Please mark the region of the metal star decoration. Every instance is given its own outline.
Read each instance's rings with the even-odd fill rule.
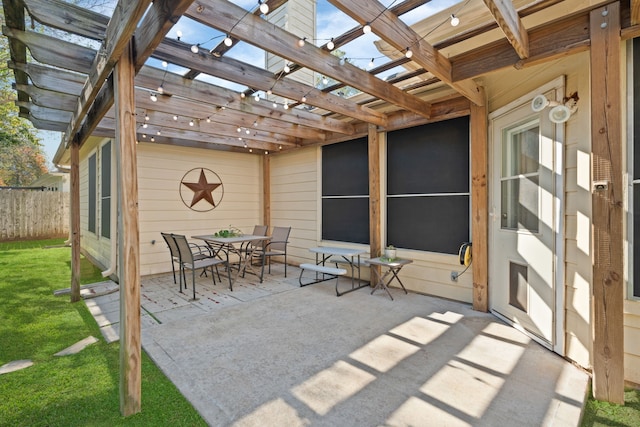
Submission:
[[[216,206],[212,196],[212,192],[222,184],[220,183],[210,183],[208,182],[203,169],[201,169],[199,178],[198,182],[183,182],[181,183],[190,189],[194,192],[190,207],[192,207],[197,203],[202,200],[206,201],[214,207]]]

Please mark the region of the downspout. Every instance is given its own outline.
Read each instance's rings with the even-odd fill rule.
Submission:
[[[101,273],[103,277],[107,277],[113,275],[117,269],[117,224],[117,204],[118,199],[117,182],[117,168],[114,168],[115,161],[111,160],[111,203],[110,223],[111,237],[110,235],[111,242],[110,267]],[[115,159],[114,158],[113,154],[115,141],[112,140],[111,148],[112,152],[111,159]],[[114,192],[116,193],[114,198]]]

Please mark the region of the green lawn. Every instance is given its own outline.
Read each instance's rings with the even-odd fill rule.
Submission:
[[[590,397],[586,404],[581,426],[586,427],[614,426],[619,427],[635,427],[640,426],[640,390],[634,389],[627,389],[625,392],[625,406],[611,404],[594,400],[590,392]]]
[[[53,290],[70,287],[70,248],[62,247],[63,239],[39,241],[0,243],[0,366],[13,360],[30,359],[35,363],[29,368],[0,376],[0,426],[117,426],[124,425],[147,426],[206,426],[200,416],[143,351],[142,365],[142,412],[127,418],[120,417],[119,400],[119,343],[106,344],[95,321],[82,301],[71,305],[68,296],[53,296]],[[91,335],[101,340],[75,355],[56,358],[53,354]],[[104,280],[99,271],[83,258],[81,267],[83,284]]]

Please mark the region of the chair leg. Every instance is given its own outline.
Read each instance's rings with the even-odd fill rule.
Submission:
[[[284,273],[285,279],[287,276],[287,254],[285,250],[284,257]]]
[[[192,268],[192,282],[193,294],[193,298],[194,302],[196,300],[195,283],[195,268]]]
[[[175,267],[175,262],[173,258],[173,256],[171,261],[172,269],[174,284],[178,283],[177,282],[176,280]]]

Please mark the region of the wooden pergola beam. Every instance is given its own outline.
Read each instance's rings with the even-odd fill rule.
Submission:
[[[481,105],[484,100],[477,85],[471,80],[452,81],[451,62],[421,37],[410,27],[403,22],[376,0],[362,2],[355,0],[330,0],[330,2],[357,21],[362,24],[369,22],[374,32],[388,43],[400,51],[405,53],[409,48],[414,55],[410,58],[419,65],[427,70],[461,94],[477,105]]]
[[[294,100],[300,100],[303,96],[307,97],[306,104],[314,106],[378,125],[383,125],[387,122],[384,114],[335,95],[325,93],[318,89],[287,78],[278,79],[274,74],[259,68],[228,57],[217,58],[206,53],[193,54],[187,44],[166,38],[154,53],[154,57],[230,81],[245,85],[256,90],[272,90],[273,94]]]
[[[483,0],[485,4],[493,16],[497,23],[516,52],[521,59],[529,57],[529,45],[527,32],[511,1],[507,0]]]
[[[299,37],[284,30],[253,15],[247,15],[245,10],[225,0],[200,0],[186,11],[186,15],[199,22],[217,29],[225,33],[231,34],[246,42],[339,81],[362,91],[373,95],[388,102],[419,114],[428,114],[429,107],[427,103],[385,82],[347,62],[341,63],[340,59],[326,50],[319,48],[310,43],[305,43],[303,47],[298,46]]]
[[[593,369],[593,394],[596,399],[624,405],[624,288],[625,284],[623,244],[624,240],[624,210],[623,166],[621,77],[620,60],[620,3],[616,2],[591,11],[589,28],[591,41],[590,70],[591,112],[592,174],[594,182],[592,193],[592,207],[593,293],[592,297]],[[595,182],[600,184],[596,189]]]
[[[73,138],[81,145],[90,134],[77,135],[88,112],[103,86],[105,80],[111,72],[115,64],[120,58],[124,50],[135,30],[140,19],[145,12],[151,0],[120,0],[108,25],[103,46],[94,59],[86,81],[80,95],[73,117],[65,134],[67,147]],[[88,124],[88,129],[95,126]]]

